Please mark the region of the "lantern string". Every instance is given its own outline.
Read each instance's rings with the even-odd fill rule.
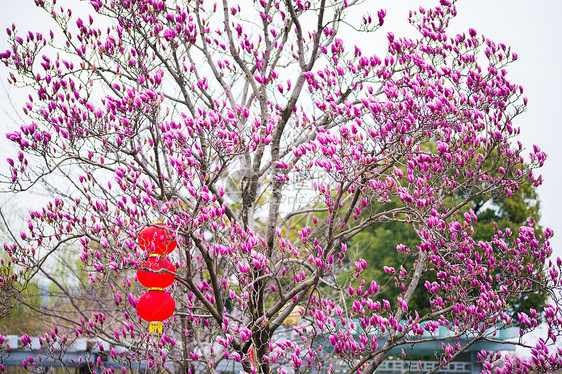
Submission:
[[[156,262],[162,264],[162,269],[153,269],[154,260],[147,261],[143,266],[147,269],[137,269],[137,276],[151,273],[160,278],[168,274],[172,274],[174,280],[175,278],[175,269],[165,256],[173,251],[178,243],[174,240],[168,238],[168,228],[163,221],[155,221],[153,224],[143,228],[139,234],[138,243],[144,251],[148,252],[149,258],[157,257]],[[150,319],[155,317],[151,315],[142,318],[149,321],[149,334],[161,334],[163,327],[161,321],[150,321]],[[144,284],[141,280],[141,282],[144,286],[148,286],[152,283],[161,284],[154,276],[146,277]],[[147,287],[149,291],[164,291],[163,287]],[[159,261],[168,261],[174,271],[170,271],[166,266],[166,264]],[[172,302],[175,305],[173,298],[169,294],[165,294]],[[149,293],[144,293],[140,300],[142,301],[144,296]],[[143,305],[145,312],[148,305]],[[166,230],[162,235],[161,231],[162,229]]]

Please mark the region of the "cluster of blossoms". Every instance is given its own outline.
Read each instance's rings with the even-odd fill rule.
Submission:
[[[7,137],[20,148],[17,157],[8,159],[10,174],[6,178],[14,192],[40,189],[56,196],[42,208],[29,213],[28,228],[4,246],[6,257],[1,260],[0,294],[7,305],[39,276],[52,282],[66,301],[36,308],[59,323],[40,343],[53,356],[80,337],[99,337],[123,349],[108,354],[124,368],[140,363],[156,373],[171,363],[184,373],[236,363],[247,372],[270,373],[314,367],[335,370],[330,360],[337,356],[350,372],[373,373],[396,347],[437,340],[440,327],[450,330],[450,342],[444,343],[440,366],[448,364],[477,341],[492,340],[499,329],[518,325],[521,337],[536,328],[542,312],[549,323],[548,334],[533,346],[531,361],[508,358],[498,372],[551,371],[562,366],[562,352],[551,348],[562,330],[562,313],[556,298],[560,285],[560,261],[552,263],[548,228],[544,233],[531,221],[517,233],[500,229],[486,242],[473,239],[473,224],[479,219],[469,203],[480,197],[509,198],[524,184],[539,186],[543,180],[533,172],[544,163],[546,155],[536,146],[526,155],[514,120],[528,105],[522,88],[508,80],[507,69],[518,55],[471,30],[452,37],[446,27],[457,12],[453,3],[443,0],[434,8],[412,12],[409,19],[419,32],[419,39],[404,39],[388,33],[388,55],[368,56],[339,36],[346,11],[358,1],[233,1],[189,0],[176,4],[159,0],[92,0],[88,20],[58,7],[55,0],[37,2],[60,28],[48,36],[31,32],[22,37],[15,27],[7,30],[11,47],[0,55],[0,60],[11,70],[10,83],[25,88],[30,96],[23,109],[29,121]],[[171,257],[177,276],[169,289],[177,305],[161,336],[150,335],[135,310],[142,289],[134,273],[148,258],[136,239],[142,228],[156,221],[168,226],[179,246]],[[412,266],[384,267],[389,282],[382,284],[363,275],[371,262],[349,252],[349,243],[365,229],[385,222],[404,222],[415,230],[418,240],[415,247],[396,242],[398,252],[412,259]],[[66,254],[79,259],[75,284],[58,282],[48,269],[49,258]],[[524,294],[546,290],[554,297],[544,310],[510,313],[509,303]],[[304,180],[314,186],[304,201],[289,207],[282,203],[284,194],[293,193]],[[367,15],[356,30],[373,33],[383,24],[386,11],[380,10],[376,20]],[[413,294],[424,291],[430,303],[430,311],[411,309]],[[486,370],[491,370],[498,356],[484,353],[478,355]],[[93,370],[114,371],[99,361],[85,359]],[[394,286],[399,295],[389,301],[380,294]],[[468,344],[456,343],[469,336]]]

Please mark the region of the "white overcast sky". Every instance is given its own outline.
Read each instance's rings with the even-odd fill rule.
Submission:
[[[562,220],[558,215],[562,210],[562,199],[558,196],[562,183],[562,174],[559,169],[562,164],[562,121],[560,93],[562,82],[560,65],[562,61],[562,0],[461,0],[457,3],[458,15],[450,27],[456,32],[465,32],[470,26],[495,41],[510,45],[519,56],[517,63],[512,65],[510,72],[511,80],[524,86],[529,102],[528,111],[516,120],[521,129],[521,140],[529,150],[535,144],[548,153],[548,160],[541,173],[545,181],[539,190],[542,207],[542,224],[555,230],[555,236],[552,242],[556,256],[562,256]],[[407,35],[413,36],[413,29],[407,23],[408,11],[421,5],[428,8],[439,1],[415,0],[365,0],[374,15],[380,8],[388,10],[385,25],[372,40],[365,42],[376,43],[375,49],[381,56],[385,49],[386,33],[392,31],[396,36]],[[43,30],[48,26],[41,11],[35,8],[33,0],[0,0],[2,12],[0,12],[0,49],[5,50],[5,28],[15,22],[20,30]],[[8,89],[13,97],[17,97],[5,83],[6,69],[0,65],[0,76],[2,80],[0,87],[0,110],[11,111],[4,88]],[[4,133],[14,129],[17,124],[4,113],[0,113],[0,132]],[[8,156],[5,138],[0,135],[0,165]],[[5,170],[5,165],[1,165],[0,170]]]

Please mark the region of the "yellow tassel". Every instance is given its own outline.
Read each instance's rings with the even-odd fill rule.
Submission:
[[[149,333],[151,334],[156,333],[161,334],[162,332],[162,323],[160,322],[154,322],[154,321],[149,323]]]

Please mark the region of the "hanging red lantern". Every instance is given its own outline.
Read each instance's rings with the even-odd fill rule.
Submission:
[[[137,278],[142,285],[148,288],[165,288],[171,285],[175,278],[176,267],[167,259],[158,257],[150,257],[137,271]]]
[[[150,290],[141,296],[137,302],[137,311],[139,316],[143,319],[150,322],[149,325],[149,333],[161,333],[162,329],[162,321],[167,319],[173,315],[175,308],[175,302],[172,296],[161,290]]]
[[[173,232],[168,227],[161,225],[152,225],[142,229],[138,237],[138,241],[141,248],[150,253],[150,257],[137,272],[137,277],[140,283],[150,290],[140,297],[137,303],[137,311],[139,316],[143,319],[149,322],[149,333],[162,333],[162,321],[172,316],[175,309],[175,301],[169,294],[163,291],[164,288],[169,286],[174,282],[176,269],[170,261],[163,257],[167,254],[171,253],[177,246],[177,241],[169,239],[173,236]]]
[[[170,240],[173,234],[170,229],[162,225],[152,225],[144,228],[139,232],[138,241],[142,250],[147,251],[152,255],[164,256],[172,252],[176,247],[178,243],[174,240]]]

